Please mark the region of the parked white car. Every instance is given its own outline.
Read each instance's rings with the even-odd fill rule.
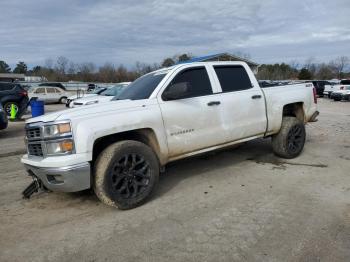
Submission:
[[[72,107],[73,105],[73,101],[74,101],[81,98],[96,96],[100,94],[102,92],[108,88],[106,87],[104,88],[97,88],[90,92],[77,92],[77,94],[68,97],[66,103],[66,107]]]
[[[98,198],[106,204],[123,209],[134,208],[144,203],[156,189],[160,171],[164,169],[166,164],[172,161],[259,138],[272,137],[272,151],[278,156],[284,158],[295,158],[301,153],[304,147],[306,136],[305,123],[315,121],[318,114],[316,93],[312,84],[299,84],[261,88],[249,66],[243,62],[200,62],[177,65],[146,74],[133,82],[113,101],[93,106],[61,111],[27,120],[26,127],[27,154],[21,158],[29,175],[35,180],[25,191],[24,196],[28,196],[42,185],[53,191],[73,192],[93,188]]]
[[[346,87],[350,87],[350,80],[346,79],[342,79],[339,84],[331,85],[325,85],[324,94],[328,96],[329,97],[331,97],[331,95],[333,92],[346,89]]]
[[[74,107],[72,108],[83,106],[91,105],[95,105],[99,103],[102,103],[110,101],[116,96],[122,92],[129,84],[130,83],[120,83],[116,85],[108,88],[96,95],[89,96],[81,98],[79,98],[75,100],[70,103],[70,107]]]
[[[69,93],[62,89],[58,87],[42,86],[38,86],[36,87],[30,88],[28,91],[28,96],[30,99],[34,97],[38,98],[38,99],[43,101],[46,103],[66,103],[67,98],[69,95]]]

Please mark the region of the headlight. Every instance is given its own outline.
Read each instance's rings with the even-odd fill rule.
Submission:
[[[99,102],[98,100],[94,100],[96,101],[91,101],[86,103],[86,105],[88,105],[95,104]]]
[[[70,139],[66,139],[66,140],[54,142],[48,142],[46,143],[46,147],[47,155],[65,154],[69,154],[73,153],[74,149],[74,144],[72,140]]]
[[[70,123],[60,123],[58,124],[48,125],[44,126],[44,130],[43,134],[44,138],[49,138],[62,136],[71,134],[71,128]]]

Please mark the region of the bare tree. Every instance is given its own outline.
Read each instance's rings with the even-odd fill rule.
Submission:
[[[69,61],[66,57],[62,56],[59,56],[56,61],[56,72],[57,70],[60,74],[64,75],[67,71],[67,67],[69,63]]]
[[[343,77],[344,69],[348,67],[349,63],[349,58],[346,56],[341,56],[330,62],[330,64],[333,68],[334,69],[336,74],[337,74],[338,79],[341,79]]]
[[[315,58],[313,57],[309,57],[305,62],[303,68],[307,69],[311,74],[311,78],[313,78],[316,72],[317,68],[315,61]]]
[[[94,73],[96,72],[96,68],[95,64],[90,62],[86,62],[78,65],[78,71],[79,69],[78,75],[81,80],[86,82],[90,82],[95,81],[95,78]]]
[[[99,81],[106,82],[116,82],[117,75],[116,72],[114,65],[111,63],[105,63],[101,68],[100,66],[98,73],[98,77]]]

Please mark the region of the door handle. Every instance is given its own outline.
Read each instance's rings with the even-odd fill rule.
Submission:
[[[208,102],[207,105],[210,106],[219,105],[222,103],[219,101],[210,101],[212,102]]]
[[[259,99],[263,96],[259,95],[254,95],[250,98],[255,99]]]

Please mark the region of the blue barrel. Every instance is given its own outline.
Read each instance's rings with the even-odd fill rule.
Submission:
[[[32,117],[36,117],[39,116],[44,115],[45,111],[44,110],[44,105],[45,105],[44,101],[37,100],[34,100],[30,101],[31,110],[32,114]]]

